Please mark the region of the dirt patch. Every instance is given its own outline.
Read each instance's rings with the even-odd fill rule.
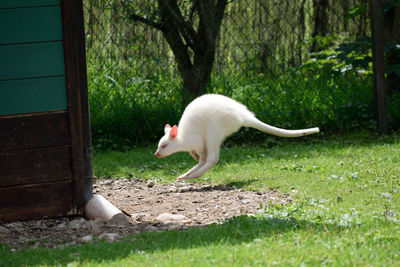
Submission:
[[[103,239],[109,241],[115,241],[127,235],[144,231],[160,231],[182,229],[193,227],[205,226],[214,223],[220,223],[229,218],[246,214],[254,214],[259,210],[261,205],[265,207],[269,202],[285,204],[291,201],[287,195],[283,195],[275,190],[271,190],[262,193],[243,190],[235,187],[179,182],[171,184],[159,184],[131,179],[120,179],[116,180],[108,179],[94,183],[94,193],[103,196],[128,215],[128,222],[112,221],[107,223],[99,220],[86,221],[83,217],[68,217],[53,219],[46,219],[31,221],[6,223],[0,224],[0,243],[9,244],[15,250],[23,248],[43,246],[51,248],[71,244],[90,242],[97,239]]]

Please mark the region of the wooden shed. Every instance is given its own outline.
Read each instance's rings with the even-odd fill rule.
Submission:
[[[7,221],[69,215],[82,213],[84,206],[92,197],[91,143],[89,121],[82,4],[82,0],[0,0],[0,221]]]

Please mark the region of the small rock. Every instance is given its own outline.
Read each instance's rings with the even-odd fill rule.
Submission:
[[[188,221],[187,217],[186,217],[183,215],[177,214],[163,213],[158,216],[157,216],[156,220],[160,222],[165,224],[172,223],[187,223]]]
[[[58,229],[62,229],[66,227],[66,223],[62,222],[63,223],[59,223],[58,226],[57,224],[55,228]]]
[[[105,185],[110,185],[114,182],[111,180],[102,180],[104,181],[100,182],[100,184]]]
[[[142,221],[144,217],[148,216],[147,214],[143,213],[133,213],[132,215],[131,213],[131,218],[136,221]]]
[[[12,232],[7,228],[2,226],[1,226],[0,227],[0,234],[8,234]]]
[[[91,235],[88,235],[84,236],[78,239],[78,242],[83,243],[87,243],[92,241],[93,240],[93,236]]]
[[[90,224],[89,229],[91,234],[92,234],[96,236],[100,234],[101,232],[102,234],[102,229],[100,225],[96,224],[92,223],[94,224]]]
[[[92,225],[96,225],[101,226],[105,224],[106,223],[103,219],[99,218],[95,218],[94,220],[91,220],[87,222],[87,224]]]
[[[154,232],[159,230],[160,229],[156,227],[151,225],[147,225],[145,228],[146,231]]]
[[[70,221],[69,225],[70,229],[74,229],[77,230],[81,228],[82,228],[82,227],[86,222],[87,221],[83,218],[79,218],[81,219],[77,219]]]
[[[13,223],[9,223],[5,225],[6,227],[15,228],[19,228],[23,226],[21,222],[11,222]]]
[[[190,191],[190,190],[193,188],[189,186],[185,186],[178,189],[179,194],[180,193],[182,193]]]
[[[98,237],[103,240],[109,242],[113,242],[120,238],[120,235],[117,233],[104,233],[98,236]]]
[[[152,180],[148,180],[147,185],[147,187],[151,188],[155,186],[155,182]]]
[[[161,228],[161,229],[166,230],[176,230],[181,229],[182,226],[179,224],[175,222],[169,222],[171,223],[164,224]]]

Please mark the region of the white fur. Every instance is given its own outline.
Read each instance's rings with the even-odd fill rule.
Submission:
[[[298,130],[287,130],[268,125],[260,121],[243,105],[232,99],[225,96],[214,94],[206,94],[195,99],[187,106],[182,116],[176,131],[176,125],[173,129],[167,124],[164,130],[166,134],[161,138],[155,155],[160,158],[167,156],[176,152],[187,151],[197,160],[199,154],[199,163],[186,173],[178,177],[178,179],[196,178],[201,176],[218,162],[220,147],[225,138],[237,131],[243,126],[255,128],[261,131],[271,134],[284,137],[295,137],[302,136],[319,132],[319,128],[314,128]],[[177,133],[176,137],[171,133]]]

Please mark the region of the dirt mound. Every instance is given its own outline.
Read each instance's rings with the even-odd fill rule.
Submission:
[[[263,193],[247,191],[234,187],[192,183],[178,182],[171,184],[157,184],[151,181],[140,181],[132,179],[110,179],[98,181],[94,185],[94,193],[103,196],[129,216],[127,222],[115,220],[106,223],[100,220],[87,221],[81,217],[69,217],[53,219],[46,219],[31,221],[6,223],[0,224],[0,243],[8,243],[14,250],[21,248],[43,246],[51,248],[67,244],[85,243],[98,239],[103,239],[109,241],[114,241],[124,236],[143,231],[160,231],[182,229],[186,229],[190,227],[206,226],[212,223],[220,223],[229,218],[246,214],[255,214],[262,206],[266,206],[269,202],[285,204],[291,201],[287,195],[283,195],[275,190],[269,190]]]

